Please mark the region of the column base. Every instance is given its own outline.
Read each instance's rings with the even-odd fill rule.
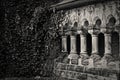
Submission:
[[[69,59],[78,59],[79,57],[79,55],[77,54],[70,53],[68,56]]]
[[[109,54],[105,54],[101,60],[102,67],[104,68],[108,68],[108,65],[109,63],[114,61],[114,58]]]
[[[80,58],[84,59],[88,59],[89,57],[87,53],[80,53]]]
[[[67,56],[68,56],[68,52],[67,51],[63,51],[61,52],[62,62],[65,63],[69,63],[69,60]]]
[[[98,64],[100,62],[101,58],[98,54],[94,53],[93,52],[89,59],[89,63],[88,67],[96,67],[97,65],[95,64]]]
[[[68,56],[69,62],[69,64],[78,64],[78,61],[79,55],[74,53],[70,53]]]
[[[89,60],[88,62],[89,56],[86,54],[88,53],[82,53],[81,52],[80,57],[78,61],[78,65],[81,66],[87,66],[89,62]]]
[[[100,60],[102,58],[97,54],[99,53],[92,53],[90,57],[91,60],[92,58],[94,62],[96,62]]]
[[[102,59],[102,60],[106,60],[108,63],[115,60],[114,59],[112,56],[113,55],[108,54],[105,54]]]

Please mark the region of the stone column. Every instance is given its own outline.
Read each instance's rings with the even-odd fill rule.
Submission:
[[[87,37],[86,36],[88,31],[87,31],[86,27],[82,26],[81,26],[80,30],[79,28],[77,32],[80,34],[80,46],[81,50],[80,53],[80,57],[78,63],[79,66],[84,66],[88,65],[88,59],[89,57],[87,53]]]
[[[73,54],[77,53],[76,52],[76,36],[75,35],[71,35],[70,37],[71,45],[70,49],[71,49],[70,53]]]
[[[62,52],[67,52],[67,36],[65,35],[63,36],[62,37]]]
[[[71,50],[70,48],[70,53],[68,57],[69,60],[70,58],[70,62],[68,63],[73,64],[77,64],[78,58],[79,57],[76,50],[76,35],[71,35],[70,38],[71,45],[70,46]]]
[[[80,38],[81,40],[80,44],[81,48],[80,56],[78,64],[80,66],[84,66],[88,65],[88,59],[89,57],[87,53],[87,43],[86,34],[80,34]]]
[[[89,67],[94,67],[98,65],[96,65],[100,60],[101,58],[98,53],[99,53],[98,50],[98,33],[96,34],[91,34],[92,36],[92,51],[89,61]]]
[[[86,36],[88,32],[85,26],[81,26],[80,28],[79,26],[77,33],[80,34],[80,45],[81,51],[80,52],[80,56],[84,55],[87,56],[87,37]]]
[[[81,45],[81,50],[80,54],[83,55],[81,54],[86,55],[87,55],[87,46],[86,35],[85,34],[81,34],[80,36],[81,42],[80,47]]]
[[[114,57],[113,59],[112,54],[111,45],[112,47],[111,43],[112,45],[111,40],[111,32],[115,29],[111,26],[106,25],[108,26],[102,28],[101,30],[104,34],[104,41],[105,39],[104,43],[105,41],[104,46],[105,44],[104,48],[105,50],[104,55],[101,60],[101,67],[104,68],[108,68],[108,64],[114,60]]]
[[[98,66],[96,65],[100,60],[101,58],[98,53],[99,53],[98,50],[98,35],[100,31],[99,27],[98,29],[97,26],[93,25],[92,25],[90,30],[89,31],[90,35],[91,33],[92,39],[92,51],[91,55],[89,59],[89,65],[87,66],[92,67]]]
[[[111,49],[111,34],[104,33],[106,34],[104,34],[105,38],[105,54],[103,55],[111,55],[112,54]]]
[[[98,55],[99,51],[98,53],[98,35],[96,34],[92,34],[92,56],[94,54]]]
[[[105,52],[103,57],[101,61],[102,63],[102,67],[104,68],[108,68],[108,64],[115,59],[112,57],[111,44],[111,33],[109,32],[110,33],[105,32],[104,34],[105,40]]]

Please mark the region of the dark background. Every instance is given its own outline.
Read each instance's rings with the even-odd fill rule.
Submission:
[[[58,2],[58,0],[1,0],[0,5],[1,5],[0,10],[0,17],[1,15],[0,22],[0,78],[11,77],[23,77],[46,76],[48,77],[52,75],[53,67],[54,63],[53,63],[55,58],[59,56],[60,52],[60,37],[58,24],[59,23],[55,22],[58,17],[59,16],[54,15],[54,13],[49,9],[50,5],[54,4]]]

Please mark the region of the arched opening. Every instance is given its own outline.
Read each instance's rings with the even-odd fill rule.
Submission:
[[[63,26],[63,30],[67,30],[68,26],[68,23],[67,23]]]
[[[77,51],[78,55],[80,52],[80,48],[81,50],[80,46],[81,42],[80,44],[80,34],[78,34],[77,37],[76,41]]]
[[[101,20],[99,19],[97,19],[95,24],[96,26],[100,26],[101,24]]]
[[[74,27],[78,27],[78,23],[76,21],[74,24]]]
[[[87,34],[87,50],[89,57],[91,55],[92,49],[92,39],[90,34],[88,32]]]
[[[115,17],[113,15],[109,15],[107,19],[108,19],[107,22],[108,22],[108,26],[114,26],[116,22],[116,21]]]
[[[98,48],[99,54],[102,58],[104,56],[105,48],[104,49],[105,45],[104,34],[102,33],[101,32],[98,36]]]
[[[109,20],[109,24],[110,26],[114,26],[116,22],[116,19],[113,17],[112,16]]]
[[[87,20],[84,22],[84,26],[87,26],[85,27],[89,26],[89,22]]]
[[[119,33],[115,32],[112,32],[111,39],[112,52],[112,54],[115,58],[116,60],[119,56]]]
[[[67,50],[69,54],[70,52],[70,35],[68,35],[67,38]]]

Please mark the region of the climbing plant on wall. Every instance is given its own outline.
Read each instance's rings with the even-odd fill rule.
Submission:
[[[2,27],[1,34],[2,34],[0,37],[1,38],[0,45],[0,56],[1,54],[2,58],[0,58],[0,73],[3,74],[1,77],[18,77],[23,76],[27,77],[36,76],[51,76],[51,75],[53,64],[54,59],[57,57],[60,51],[60,41],[59,28],[56,22],[55,23],[55,19],[59,18],[51,11],[50,12],[49,6],[57,1],[58,0],[50,0],[52,1],[46,0],[23,0],[19,1],[15,0],[3,0],[2,3],[3,4],[2,6],[4,18],[4,24],[0,27]]]

